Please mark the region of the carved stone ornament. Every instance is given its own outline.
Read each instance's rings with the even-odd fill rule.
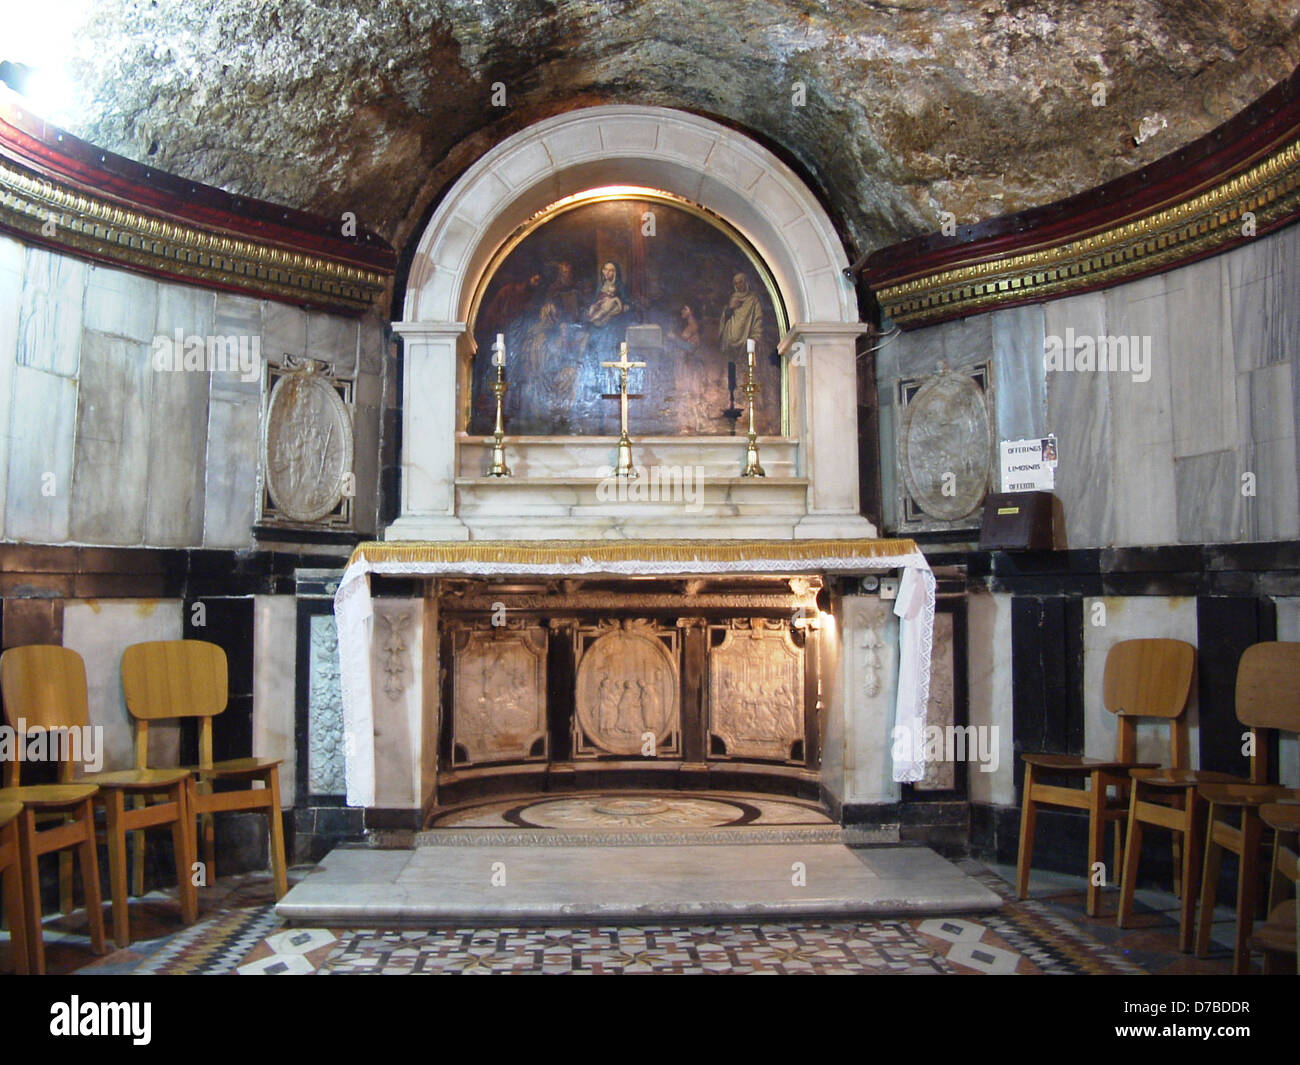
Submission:
[[[580,726],[592,742],[609,754],[634,755],[641,753],[644,733],[654,733],[657,746],[663,743],[678,727],[678,672],[673,657],[661,641],[642,632],[620,629],[601,635],[583,655],[578,667],[576,689],[576,713]]]
[[[902,483],[917,508],[936,522],[955,522],[971,517],[981,504],[989,488],[993,459],[993,433],[986,394],[969,374],[951,371],[941,363],[938,373],[927,379],[903,407],[898,444],[898,460]]]
[[[546,738],[546,631],[536,627],[525,631],[477,631],[466,634],[466,643],[456,651],[454,697],[454,744],[465,752],[460,764],[529,759],[537,743]]]
[[[380,647],[382,654],[381,668],[384,675],[383,689],[390,700],[396,701],[405,693],[407,684],[407,632],[413,619],[412,613],[400,613],[396,614],[376,613],[382,628]]]
[[[709,730],[725,743],[727,757],[747,757],[790,761],[792,744],[804,738],[803,691],[803,652],[792,640],[784,624],[778,629],[727,630],[722,644],[709,652]]]
[[[345,476],[351,472],[353,461],[353,428],[348,408],[317,363],[307,360],[279,378],[271,392],[266,415],[263,459],[267,492],[282,517],[299,522],[314,522],[334,511],[345,493]]]

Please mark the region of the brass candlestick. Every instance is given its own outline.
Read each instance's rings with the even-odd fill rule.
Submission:
[[[496,366],[496,376],[490,387],[496,399],[496,415],[489,471],[488,475],[494,477],[503,477],[510,476],[511,472],[505,462],[503,419],[503,398],[508,388],[504,375],[504,338],[498,334],[497,345],[492,359]]]
[[[747,377],[744,389],[748,410],[748,424],[746,464],[742,472],[743,477],[765,477],[765,472],[759,462],[755,417],[754,399],[760,389],[755,380],[755,370],[753,344],[752,339],[749,343],[749,360]]]

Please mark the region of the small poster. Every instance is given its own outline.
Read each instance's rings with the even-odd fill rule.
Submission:
[[[1000,448],[1001,483],[1003,492],[1042,491],[1052,491],[1055,487],[1055,470],[1057,466],[1057,439],[1053,433],[1044,438],[1009,441],[1001,441]]]

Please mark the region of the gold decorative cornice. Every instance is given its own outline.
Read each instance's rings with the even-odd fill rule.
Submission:
[[[1292,140],[1257,163],[1188,198],[1098,231],[1027,251],[946,268],[875,289],[881,307],[895,324],[906,328],[994,309],[1002,304],[1063,296],[1078,290],[1107,286],[1139,275],[1172,267],[1250,239],[1244,214],[1253,213],[1253,233],[1262,233],[1300,214],[1300,140]]]
[[[356,311],[367,310],[386,289],[388,274],[324,256],[286,249],[131,208],[55,183],[0,159],[0,228],[87,257],[206,285],[319,306]]]

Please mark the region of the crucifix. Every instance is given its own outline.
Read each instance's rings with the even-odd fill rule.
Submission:
[[[603,368],[619,369],[619,388],[621,427],[615,473],[618,477],[636,478],[636,473],[632,463],[631,446],[628,434],[628,373],[631,368],[646,368],[646,362],[629,362],[627,356],[627,343],[622,342],[619,351],[619,362],[601,362]]]

